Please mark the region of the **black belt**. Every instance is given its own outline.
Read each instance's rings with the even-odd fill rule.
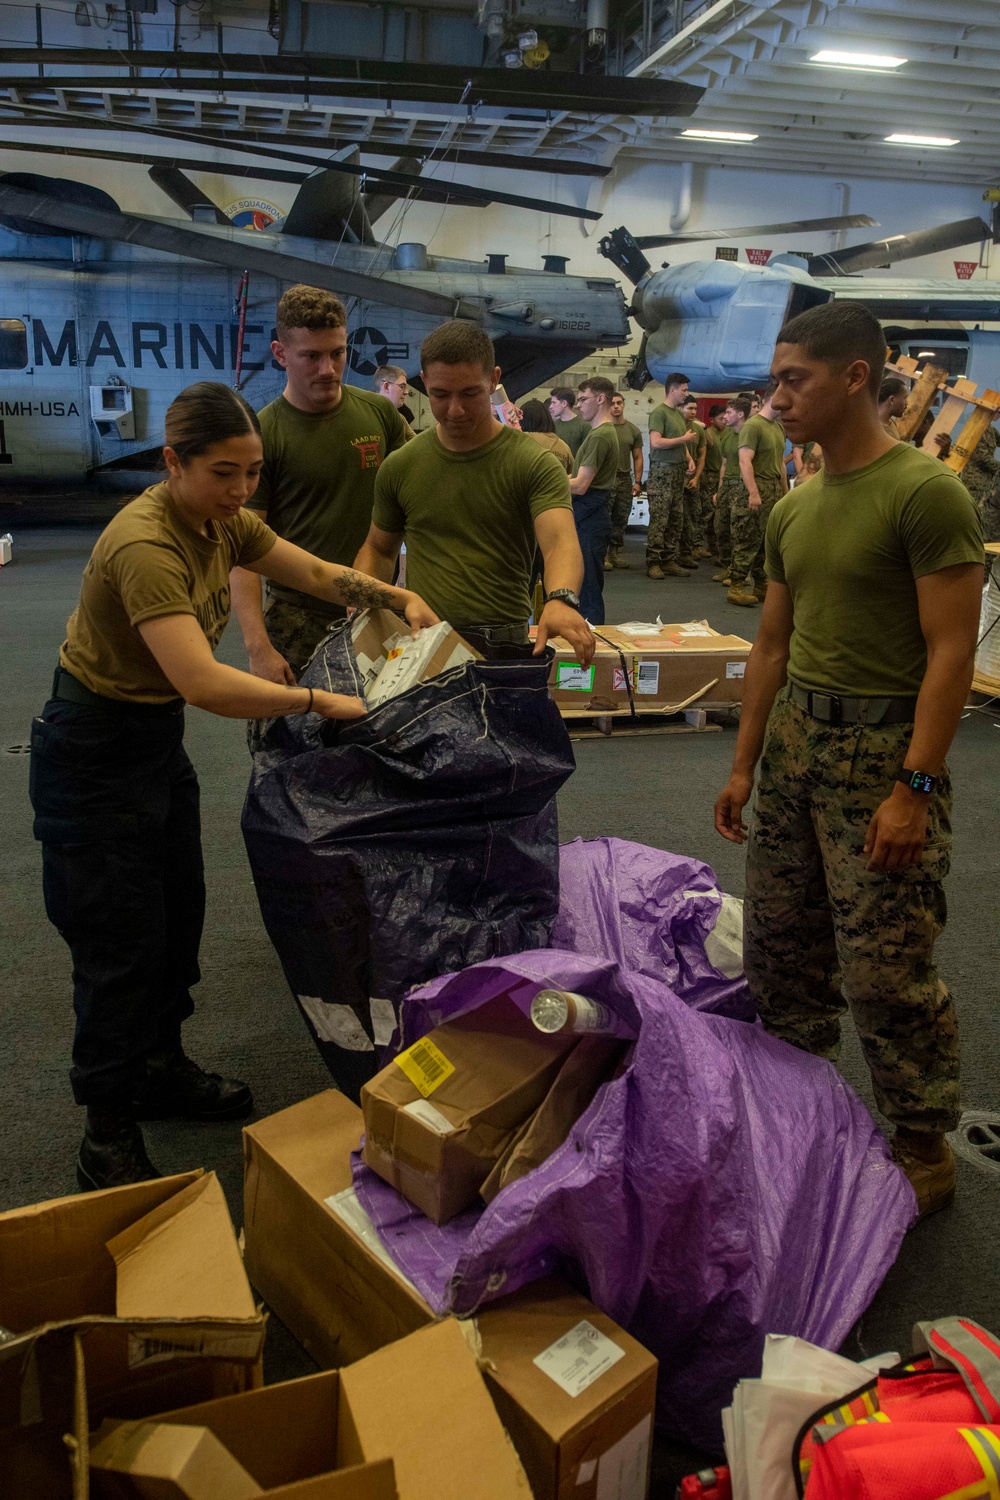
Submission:
[[[464,635],[468,632],[480,636],[491,644],[526,644],[529,640],[528,623],[523,624],[489,625],[471,623],[454,627],[459,635]]]
[[[876,697],[853,697],[808,690],[789,680],[787,697],[819,721],[835,726],[846,724],[880,725],[914,722],[917,697],[902,698]]]
[[[183,700],[175,699],[165,703],[145,703],[129,700],[118,700],[94,693],[72,674],[60,665],[55,670],[53,682],[52,698],[107,711],[137,710],[144,713],[177,713],[183,709]]]

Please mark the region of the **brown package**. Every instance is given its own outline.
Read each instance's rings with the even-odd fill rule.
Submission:
[[[506,994],[463,1016],[441,1025],[404,1052],[363,1087],[362,1098],[366,1134],[363,1156],[366,1163],[434,1222],[442,1225],[476,1200],[482,1186],[526,1119],[541,1103],[564,1058],[580,1039],[570,1034],[542,1034]]]

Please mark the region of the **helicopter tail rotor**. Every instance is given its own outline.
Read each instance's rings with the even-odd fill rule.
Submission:
[[[622,225],[602,238],[598,246],[599,253],[607,259],[637,287],[651,271],[651,266],[632,234]]]

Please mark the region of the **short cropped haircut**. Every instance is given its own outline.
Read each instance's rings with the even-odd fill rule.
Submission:
[[[347,311],[339,298],[329,291],[301,284],[288,288],[277,305],[276,330],[279,341],[283,340],[289,331],[299,328],[313,330],[347,328]]]
[[[708,414],[710,420],[711,420],[725,412],[726,408],[725,404],[717,403],[710,406]]]
[[[737,396],[728,401],[727,408],[739,411],[746,420],[750,416],[751,404],[750,400],[742,396]]]
[[[689,395],[685,400],[683,404],[684,405],[692,404],[697,405],[697,398],[693,395]]]
[[[803,312],[786,323],[778,333],[776,342],[801,346],[811,358],[842,368],[857,360],[865,360],[870,370],[868,389],[876,397],[879,391],[888,350],[881,324],[873,313],[859,303],[845,299],[836,299]]]
[[[379,391],[383,385],[393,383],[407,379],[406,372],[398,366],[384,365],[377,368],[372,378],[374,390]]]
[[[550,390],[550,399],[555,399],[563,402],[571,407],[575,407],[576,393],[572,388],[566,387],[557,387]]]
[[[467,320],[456,319],[445,323],[431,333],[423,342],[421,348],[421,369],[425,371],[434,363],[449,365],[470,364],[478,365],[485,373],[491,375],[496,367],[496,357],[493,342],[481,328]]]
[[[589,391],[594,394],[604,395],[609,404],[613,396],[617,393],[614,385],[607,377],[597,376],[585,378],[579,385],[579,391]]]
[[[740,398],[751,402],[760,399],[759,394],[756,390],[742,390],[737,393]]]
[[[883,379],[879,391],[879,404],[902,394],[908,394],[909,387],[903,379],[894,376],[890,376]]]
[[[664,385],[667,392],[676,387],[689,384],[689,377],[685,374],[678,372],[671,372],[666,378]]]

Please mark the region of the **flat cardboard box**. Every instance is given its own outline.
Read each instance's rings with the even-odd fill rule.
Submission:
[[[745,669],[752,643],[737,636],[720,634],[703,621],[667,624],[640,636],[611,625],[600,626],[594,660],[589,668],[580,668],[570,644],[559,637],[549,642],[557,652],[550,671],[549,686],[552,697],[564,712],[599,715],[630,712],[629,685],[636,712],[669,712],[689,708],[722,708],[741,702]]]
[[[343,1463],[393,1458],[400,1500],[532,1500],[525,1472],[487,1391],[475,1356],[457,1319],[449,1318],[421,1330],[341,1370],[338,1450]]]
[[[255,1307],[222,1191],[214,1174],[199,1171],[116,1189],[64,1198],[0,1214],[0,1325],[16,1336],[0,1345],[0,1447],[5,1496],[84,1500],[88,1493],[88,1431],[107,1417],[144,1417],[171,1405],[241,1390],[260,1383],[264,1320]],[[71,1434],[76,1446],[66,1447],[65,1435]]]
[[[455,630],[446,625],[434,627],[435,635],[423,634],[420,639],[434,649],[409,648],[410,662],[396,653],[397,666],[392,667],[393,651],[400,637],[412,639],[411,628],[405,619],[386,609],[370,609],[358,615],[352,625],[352,642],[365,696],[374,708],[419,682],[427,681],[456,665],[482,658]]]
[[[434,1321],[433,1310],[380,1249],[371,1228],[365,1238],[360,1217],[349,1225],[327,1202],[352,1198],[350,1153],[359,1147],[363,1126],[361,1110],[332,1089],[245,1128],[245,1256],[250,1279],[274,1311],[321,1365],[344,1365]],[[536,1500],[595,1500],[586,1465],[600,1460],[605,1436],[610,1447],[633,1434],[652,1410],[656,1366],[652,1356],[561,1279],[552,1278],[488,1305],[476,1318],[485,1360],[487,1384],[531,1480]],[[533,1359],[571,1332],[584,1318],[626,1353],[579,1396],[570,1399],[545,1375],[530,1368]],[[637,1450],[639,1438],[631,1438],[622,1462]],[[622,1500],[645,1492],[622,1489]],[[580,1490],[569,1484],[575,1466]]]
[[[95,1436],[90,1455],[92,1494],[100,1500],[257,1500],[264,1492],[243,1466],[207,1427],[147,1421],[131,1423],[106,1422]]]
[[[160,1414],[157,1420],[171,1425],[192,1424],[208,1428],[262,1488],[262,1496],[287,1500],[399,1500],[392,1459],[342,1466],[338,1450],[340,1392],[340,1373],[333,1370]]]
[[[551,1500],[643,1500],[648,1493],[658,1361],[640,1344],[561,1279],[552,1276],[485,1307],[475,1319],[482,1350],[481,1368],[499,1413],[516,1446],[536,1496]]]
[[[364,1161],[436,1224],[444,1224],[477,1199],[481,1188],[525,1121],[537,1110],[576,1039],[572,1034],[542,1034],[508,995],[500,995],[472,1012],[437,1027],[404,1052],[362,1087],[361,1101],[365,1124]]]

